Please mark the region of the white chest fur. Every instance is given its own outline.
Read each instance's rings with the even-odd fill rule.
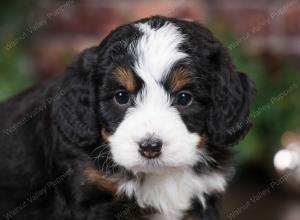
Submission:
[[[181,219],[184,212],[190,208],[191,204],[191,199],[195,197],[199,199],[205,207],[204,193],[219,192],[224,190],[226,183],[225,177],[220,174],[214,173],[203,175],[196,175],[190,170],[184,169],[186,170],[169,170],[162,173],[146,174],[142,182],[134,180],[126,182],[120,185],[119,190],[120,193],[124,193],[130,197],[135,197],[140,207],[155,207],[160,213],[149,218],[152,220],[177,220]]]

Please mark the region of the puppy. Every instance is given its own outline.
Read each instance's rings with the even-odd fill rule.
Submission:
[[[107,36],[100,45],[86,50],[77,59],[67,70],[67,74],[62,78],[46,82],[27,91],[0,105],[0,126],[2,133],[0,140],[0,206],[1,214],[4,219],[39,219],[106,220],[134,219],[167,220],[209,220],[218,219],[218,202],[221,194],[225,190],[232,151],[231,146],[238,143],[246,134],[250,128],[249,111],[254,91],[254,85],[246,75],[236,70],[226,49],[212,35],[206,28],[197,23],[178,19],[155,16],[119,27]]]

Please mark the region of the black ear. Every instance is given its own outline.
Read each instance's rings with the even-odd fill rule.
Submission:
[[[54,126],[56,134],[66,142],[75,144],[77,146],[86,146],[95,143],[99,135],[97,126],[97,120],[95,111],[96,109],[96,91],[95,87],[96,83],[94,78],[95,66],[97,59],[97,48],[86,49],[83,53],[82,52],[79,56],[68,69],[67,74],[61,83],[60,90],[63,95],[52,104],[52,115],[54,119]]]
[[[213,100],[212,107],[209,114],[209,118],[207,123],[208,133],[208,140],[209,144],[217,146],[230,146],[238,143],[248,132],[251,126],[249,119],[250,110],[250,106],[254,98],[255,88],[253,81],[245,74],[234,70],[232,66],[231,66],[218,73],[215,79],[215,84],[213,89],[212,87],[212,96]]]

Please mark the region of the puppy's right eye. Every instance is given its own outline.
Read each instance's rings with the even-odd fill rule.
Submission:
[[[183,92],[179,92],[177,95],[176,100],[176,104],[182,106],[188,106],[192,101],[192,95],[191,93],[186,91],[181,91]]]
[[[130,99],[130,94],[129,96],[128,92],[124,91],[119,91],[115,94],[114,99],[116,102],[117,103],[121,105],[124,105],[128,103]]]

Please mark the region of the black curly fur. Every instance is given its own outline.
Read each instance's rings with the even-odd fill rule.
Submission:
[[[110,72],[115,65],[124,64],[130,65],[135,58],[126,54],[126,47],[130,42],[134,42],[141,34],[133,25],[125,25],[115,30],[98,46],[84,51],[72,65],[68,68],[67,73],[63,78],[43,83],[5,102],[0,105],[0,172],[0,214],[2,219],[48,219],[97,220],[142,219],[143,211],[134,202],[125,198],[116,201],[111,193],[94,185],[82,184],[85,165],[93,162],[90,157],[97,147],[102,145],[104,141],[100,134],[101,129],[105,128],[110,132],[114,132],[125,113],[114,109],[110,100],[111,94],[115,85],[111,83]],[[175,23],[184,34],[186,38],[180,49],[190,55],[192,59],[188,62],[177,64],[187,66],[195,76],[195,103],[189,110],[180,112],[182,118],[190,131],[207,135],[207,151],[214,161],[205,166],[199,163],[194,168],[198,173],[216,170],[226,172],[231,154],[231,146],[239,142],[246,134],[251,126],[248,122],[250,106],[254,91],[254,85],[245,74],[236,71],[227,51],[212,35],[206,28],[196,23],[192,22],[162,17],[153,17],[144,19],[138,22],[150,22],[153,27],[158,28],[168,21]],[[210,220],[217,219],[217,208],[218,195],[207,195],[208,207],[204,210],[200,202],[195,200],[188,214],[195,219]],[[116,165],[113,171],[122,173],[127,178],[135,178],[129,172]],[[109,149],[104,147],[100,149],[106,151],[107,158],[97,161],[100,170],[102,164],[111,159]]]

